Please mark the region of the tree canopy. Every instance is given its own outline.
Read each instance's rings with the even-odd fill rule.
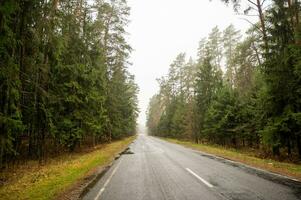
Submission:
[[[172,64],[168,76],[160,79],[160,91],[150,100],[148,115],[148,124],[150,134],[159,136],[191,139],[195,141],[230,146],[236,148],[246,147],[259,149],[265,153],[276,156],[287,156],[301,159],[301,98],[300,94],[301,88],[300,57],[301,59],[300,35],[301,25],[299,21],[300,9],[299,1],[288,1],[274,0],[269,2],[259,1],[245,1],[250,5],[245,11],[246,16],[249,12],[257,12],[259,16],[259,26],[255,24],[243,35],[230,24],[224,31],[220,31],[217,27],[213,28],[211,33],[200,41],[197,59],[188,62],[180,55],[176,58],[175,63],[182,57],[181,63],[177,69],[179,76],[171,76],[171,71],[175,70]],[[176,82],[180,82],[186,79],[191,87],[188,91],[192,94],[188,97],[183,94],[185,90],[181,87],[177,87],[172,90],[168,89]],[[241,13],[243,1],[223,1],[233,4],[236,11]],[[188,63],[192,64],[189,79],[184,72]],[[263,9],[263,3],[269,3],[268,7]]]

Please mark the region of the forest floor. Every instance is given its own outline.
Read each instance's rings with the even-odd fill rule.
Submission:
[[[73,153],[60,156],[56,158],[49,159],[46,164],[41,165],[36,161],[30,161],[25,165],[20,165],[14,169],[0,172],[0,177],[2,181],[0,188],[0,199],[11,200],[19,199],[30,200],[34,199],[45,200],[56,199],[71,188],[75,186],[78,182],[83,181],[85,177],[95,169],[109,164],[115,157],[119,153],[129,145],[135,138],[134,136],[107,144],[103,144],[96,147],[92,150],[79,153]]]
[[[250,166],[265,170],[286,176],[297,179],[301,181],[301,164],[297,164],[284,162],[280,162],[275,160],[269,159],[258,158],[254,152],[245,150],[238,150],[233,148],[229,148],[218,146],[214,146],[202,144],[197,144],[193,142],[189,141],[184,141],[175,139],[167,138],[161,138],[170,142],[182,145],[189,148],[218,156],[226,159],[243,163]]]

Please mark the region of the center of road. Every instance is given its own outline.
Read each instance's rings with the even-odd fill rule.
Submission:
[[[194,176],[199,180],[201,181],[207,186],[211,188],[214,186],[212,185],[204,179],[199,176],[194,172],[190,169],[188,168],[186,168],[187,171]]]
[[[120,165],[121,161],[121,158],[119,162],[108,178],[101,189],[100,189],[98,193],[94,199],[94,200],[98,200],[101,195],[104,191],[107,186],[118,169]],[[203,183],[207,186],[211,188],[214,186],[207,181],[198,175],[190,169],[188,168],[186,168],[187,171]]]

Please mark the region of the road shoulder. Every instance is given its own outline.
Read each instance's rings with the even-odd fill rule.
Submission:
[[[245,153],[236,151],[229,149],[218,147],[201,144],[197,144],[189,141],[183,141],[175,139],[167,138],[159,138],[166,141],[186,147],[194,150],[198,153],[209,158],[218,160],[224,162],[228,164],[240,166],[242,168],[247,168],[247,167],[258,170],[260,174],[260,172],[268,173],[291,180],[297,182],[301,182],[301,165],[290,163],[286,163],[273,160],[269,159],[263,159],[252,156]]]

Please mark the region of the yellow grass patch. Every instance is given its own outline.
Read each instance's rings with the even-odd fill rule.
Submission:
[[[55,199],[57,195],[64,191],[78,180],[84,177],[90,171],[99,166],[108,164],[114,159],[115,155],[129,145],[135,138],[134,136],[125,139],[107,144],[104,145],[94,151],[84,154],[77,153],[61,156],[61,157],[49,160],[46,164],[42,166],[37,163],[39,162],[32,161],[23,166],[21,166],[14,170],[9,172],[2,172],[1,177],[5,176],[8,180],[4,185],[0,187],[0,199],[11,200],[21,199],[24,200],[34,200],[32,199],[44,200]]]

